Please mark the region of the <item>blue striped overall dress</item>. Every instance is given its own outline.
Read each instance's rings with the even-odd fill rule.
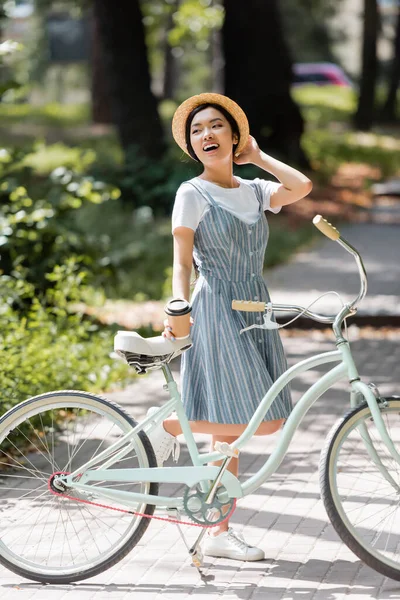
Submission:
[[[257,184],[252,183],[259,205],[259,216],[254,224],[248,224],[217,204],[210,194],[198,184],[188,180],[211,206],[195,230],[193,255],[200,272],[191,299],[194,323],[191,329],[193,346],[182,355],[181,372],[181,391],[186,413],[189,419],[228,424],[247,424],[264,396],[272,384],[287,367],[286,359],[279,334],[276,330],[254,329],[239,334],[240,330],[250,324],[263,324],[262,313],[234,311],[231,305],[233,299],[244,300],[271,301],[263,277],[263,261],[268,239],[268,224],[263,209],[262,193]],[[266,414],[264,420],[287,418],[292,408],[290,390],[286,385]]]

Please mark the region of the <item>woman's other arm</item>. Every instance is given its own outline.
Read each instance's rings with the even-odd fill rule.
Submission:
[[[183,226],[175,227],[173,234],[174,238],[173,251],[173,265],[172,288],[172,293],[174,298],[183,298],[190,302],[190,281],[192,266],[192,256],[194,240],[194,230]],[[167,317],[164,321],[164,330],[162,334],[166,338],[174,340],[175,337]]]

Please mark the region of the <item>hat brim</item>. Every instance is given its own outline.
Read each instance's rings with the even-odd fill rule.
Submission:
[[[172,122],[172,133],[175,140],[182,150],[190,156],[186,144],[186,124],[189,114],[199,105],[209,103],[216,104],[226,109],[235,120],[238,126],[240,139],[235,153],[240,153],[247,144],[249,137],[249,126],[247,118],[244,112],[238,104],[229,98],[223,95],[215,93],[203,93],[191,97],[183,102],[176,110]]]

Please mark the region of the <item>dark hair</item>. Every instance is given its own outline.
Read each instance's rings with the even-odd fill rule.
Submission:
[[[214,103],[205,103],[194,108],[188,116],[186,121],[185,132],[185,139],[189,155],[197,162],[201,162],[198,158],[194,151],[190,141],[190,129],[192,121],[195,115],[202,110],[209,107],[215,108],[222,113],[229,123],[232,129],[232,133],[237,135],[238,139],[238,143],[233,145],[233,155],[235,152],[240,139],[240,132],[236,121],[228,111],[223,107]],[[199,269],[193,257],[193,265],[195,272],[195,279],[191,283],[191,285],[195,284],[199,276]]]
[[[192,158],[198,162],[202,162],[198,158],[193,149],[190,140],[190,129],[192,121],[195,115],[202,110],[206,108],[211,107],[216,109],[222,113],[229,123],[231,127],[233,133],[237,135],[239,144],[240,138],[240,134],[238,126],[236,121],[228,111],[223,107],[217,104],[213,103],[205,103],[198,106],[192,110],[188,117],[186,121],[185,134],[185,140],[187,145],[187,149],[189,154]],[[233,144],[233,153],[235,153],[238,144]]]

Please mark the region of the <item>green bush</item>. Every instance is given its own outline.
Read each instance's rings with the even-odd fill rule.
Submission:
[[[325,130],[314,130],[306,133],[303,137],[303,145],[315,170],[314,177],[324,182],[331,177],[344,162],[364,163],[369,164],[380,169],[383,177],[388,177],[399,173],[400,157],[400,141],[390,137],[373,133],[350,132],[339,134]]]
[[[88,204],[75,214],[76,219],[73,226],[81,235],[90,230],[97,238],[104,239],[108,252],[101,258],[108,270],[107,276],[102,277],[102,286],[107,297],[114,299],[122,298],[140,301],[151,299],[159,299],[163,297],[163,287],[166,269],[172,264],[172,241],[170,217],[155,217],[150,207],[144,206],[133,209],[121,200],[107,201],[100,205]]]
[[[15,104],[7,102],[0,105],[0,118],[4,126],[16,123],[31,123],[35,125],[41,125],[63,127],[67,127],[85,124],[89,123],[90,115],[90,108],[88,104],[68,104],[52,103],[40,106],[32,105],[28,103],[21,103]]]
[[[65,264],[57,266],[48,276],[54,286],[41,295],[37,296],[34,285],[27,283],[22,270],[18,278],[1,275],[0,280],[0,309],[2,328],[2,335],[0,339],[0,413],[4,412],[19,402],[31,396],[56,389],[105,390],[114,382],[127,381],[129,374],[133,379],[134,373],[123,363],[109,358],[113,348],[113,329],[100,327],[95,321],[69,310],[70,303],[87,298],[90,292],[85,283],[87,273],[83,272],[78,262],[72,256]],[[24,308],[28,304],[28,311]]]
[[[33,179],[31,168],[20,166],[26,157],[26,151],[1,149],[0,154],[0,251],[0,270],[7,275],[13,275],[17,268],[22,267],[25,271],[28,282],[34,284],[36,291],[42,291],[49,287],[49,281],[46,276],[56,265],[61,264],[71,255],[79,256],[81,264],[90,269],[94,284],[108,275],[109,267],[101,261],[107,250],[107,239],[72,227],[75,213],[86,203],[94,204],[116,199],[119,195],[119,190],[87,175],[76,174],[64,167],[56,168],[45,182],[38,182]]]
[[[200,170],[199,166],[186,156],[182,157],[182,151],[173,149],[157,160],[152,160],[144,156],[138,147],[132,146],[126,154],[126,161],[122,164],[111,163],[105,164],[103,160],[92,166],[90,171],[95,178],[99,178],[120,189],[123,202],[132,208],[138,208],[143,206],[150,207],[156,217],[170,215],[176,191],[182,182],[199,174]]]
[[[299,105],[304,119],[307,125],[307,129],[323,128],[327,128],[334,123],[340,122],[348,124],[357,107],[357,96],[356,91],[350,88],[335,86],[327,86],[305,85],[292,88],[291,94],[293,98]]]

